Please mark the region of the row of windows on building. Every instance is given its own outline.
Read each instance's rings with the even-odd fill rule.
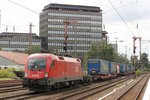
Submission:
[[[89,34],[91,36],[102,37],[102,33],[98,33],[92,32],[93,33],[89,32],[73,32],[69,31],[66,33],[71,35],[72,33],[72,35],[76,34],[88,36]],[[64,31],[48,31],[48,34],[64,34]]]
[[[21,38],[19,37],[15,38],[8,37],[4,38],[1,38],[0,41],[16,41],[20,42],[21,41],[27,42],[31,39],[27,37],[28,38]],[[32,41],[35,42],[40,42],[40,39],[36,39],[32,38]]]
[[[90,15],[84,15],[86,14],[82,15],[78,13],[79,14],[68,14],[70,13],[66,14],[68,13],[62,13],[64,12],[60,13],[56,12],[57,13],[48,13],[49,16],[56,16],[67,17],[65,16],[72,17],[79,17],[88,18],[99,19],[97,20],[101,19],[101,15],[94,15],[96,14]]]
[[[18,45],[16,44],[21,45],[29,45],[29,42],[25,42],[17,41],[19,42],[15,41],[17,42],[9,41],[0,41],[0,44],[11,44]],[[32,42],[33,45],[40,45],[40,42]]]
[[[100,21],[94,21],[86,20],[88,21],[81,20],[77,20],[77,23],[80,24],[87,24],[96,25],[100,25],[98,26],[102,25],[102,22]],[[64,21],[64,19],[48,19],[49,22],[59,22],[63,23]]]
[[[81,29],[87,29],[93,31],[91,30],[95,31],[94,30],[98,31],[102,31],[102,28],[101,27],[97,27],[85,26],[77,26],[75,27],[74,27],[76,30]],[[64,30],[64,25],[48,25],[49,28],[63,28]],[[68,26],[67,29],[72,29],[73,27],[73,26]]]
[[[101,41],[101,39],[100,38],[94,39],[96,38],[79,38],[79,36],[76,40],[85,41]],[[64,40],[64,37],[48,37],[48,40]],[[75,40],[75,39],[76,38],[69,37],[68,40]]]
[[[77,51],[69,49],[68,48],[68,52],[75,52],[79,53],[84,52],[84,53],[88,51],[89,50],[75,50]],[[64,52],[64,50],[62,49],[58,49],[59,52]]]
[[[64,46],[64,44],[62,43],[48,43],[48,46]],[[88,44],[76,44],[76,46],[77,46],[90,47],[92,45]],[[68,43],[68,46],[75,46],[75,44],[73,43]]]
[[[2,48],[2,50],[9,51],[19,50],[20,51],[24,51],[28,48]]]

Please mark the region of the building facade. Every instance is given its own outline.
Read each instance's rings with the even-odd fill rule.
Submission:
[[[44,7],[43,11],[40,14],[40,37],[42,37],[46,39],[45,42],[47,42],[47,48],[53,51],[57,49],[60,54],[64,54],[65,50],[64,51],[65,41],[65,34],[67,34],[67,38],[66,36],[67,42],[67,52],[74,56],[74,55],[78,57],[83,55],[85,53],[90,49],[92,43],[99,43],[103,41],[107,41],[103,38],[102,31],[102,11],[99,7],[89,6],[72,5],[58,4],[53,4],[53,3]]]
[[[6,51],[18,51],[22,52],[27,49],[29,49],[29,45],[34,45],[41,46],[41,40],[39,36],[38,36],[34,33],[32,33],[32,37],[29,33],[22,33],[8,32],[4,32],[0,34],[0,46],[1,50]]]

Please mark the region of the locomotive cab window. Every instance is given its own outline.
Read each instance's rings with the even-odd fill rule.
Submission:
[[[31,58],[30,60],[29,58],[28,69],[34,70],[32,69],[40,69],[38,70],[43,69],[45,69],[46,65],[46,58]]]

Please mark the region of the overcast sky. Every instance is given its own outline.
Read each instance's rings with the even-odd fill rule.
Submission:
[[[29,32],[29,23],[33,23],[34,27],[32,32],[39,34],[39,14],[46,5],[50,3],[60,3],[67,4],[82,5],[97,6],[101,8],[103,15],[103,25],[105,25],[105,29],[109,34],[108,33],[109,39],[109,41],[115,43],[115,39],[117,36],[118,40],[123,40],[124,42],[118,42],[119,45],[118,50],[119,53],[124,53],[125,55],[125,46],[129,46],[127,48],[128,54],[128,58],[132,53],[133,45],[132,38],[133,36],[142,37],[143,40],[150,40],[150,34],[149,36],[150,30],[150,5],[150,0],[0,0],[1,19],[1,23],[0,32],[4,32],[6,31],[6,27],[8,24],[8,30],[9,32],[13,32],[13,26],[15,26],[15,32]],[[146,53],[150,54],[150,42],[142,42],[142,52],[146,52]],[[136,41],[137,51],[136,49],[136,54],[139,55],[139,41]],[[28,8],[30,10],[28,10],[24,8]],[[20,7],[19,5],[23,6],[24,7]],[[138,25],[138,30],[137,27],[137,23]],[[115,8],[116,10],[113,9]]]

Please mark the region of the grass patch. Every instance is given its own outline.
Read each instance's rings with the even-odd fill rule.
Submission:
[[[15,79],[9,78],[0,78],[0,82],[2,80],[13,80]]]

